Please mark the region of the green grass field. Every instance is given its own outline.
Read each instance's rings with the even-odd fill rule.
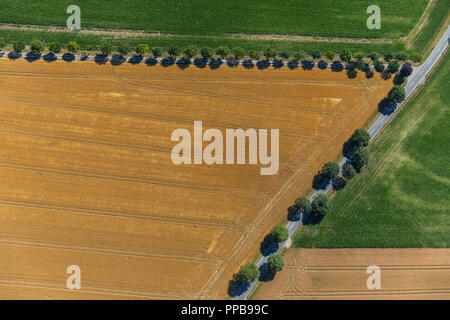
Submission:
[[[245,33],[353,37],[375,38],[380,37],[396,38],[407,35],[413,27],[426,7],[428,0],[317,0],[288,0],[284,1],[272,0],[212,0],[208,1],[192,0],[143,0],[139,1],[129,0],[114,1],[96,0],[79,0],[75,3],[82,9],[82,27],[138,29],[148,31],[160,31],[164,33],[207,35],[216,35],[226,33]],[[7,23],[50,25],[65,26],[67,17],[66,8],[75,2],[70,0],[8,0],[0,3],[0,22]],[[378,30],[368,30],[366,26],[367,15],[366,10],[369,5],[380,5],[382,17],[382,28]]]
[[[319,224],[304,226],[294,239],[294,246],[299,247],[435,247],[450,247],[450,172],[449,151],[450,131],[450,89],[450,56],[447,54],[424,87],[404,108],[382,134],[380,138],[370,146],[371,158],[369,165],[342,190],[338,192],[333,201],[334,211],[325,217]]]
[[[412,39],[411,47],[411,51],[422,52],[425,54],[431,53],[432,48],[427,48],[427,46],[430,41],[434,36],[436,32],[442,25],[445,20],[449,14],[450,8],[450,0],[435,0],[434,5],[430,13],[429,19],[427,24],[423,27],[414,39]]]

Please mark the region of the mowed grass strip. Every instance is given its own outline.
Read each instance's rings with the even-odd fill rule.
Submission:
[[[435,37],[436,32],[438,31],[443,24],[450,13],[450,9],[449,8],[450,4],[450,0],[433,0],[430,10],[424,25],[420,27],[419,31],[411,41],[410,48],[412,51],[421,52],[428,54],[433,49],[428,45]]]
[[[450,166],[448,161],[450,134],[450,111],[449,107],[450,59],[447,54],[425,86],[404,108],[375,143],[370,146],[371,161],[362,173],[349,182],[345,189],[337,194],[333,201],[334,211],[325,217],[320,224],[304,226],[294,240],[296,247],[427,247],[449,247],[450,243]]]
[[[373,38],[384,37],[395,38],[407,35],[418,20],[429,0],[348,0],[344,1],[326,0],[290,0],[281,2],[274,0],[232,0],[228,1],[156,0],[137,1],[127,0],[106,2],[102,0],[79,0],[76,4],[82,9],[82,28],[103,28],[136,29],[148,31],[159,31],[165,33],[188,34],[208,34],[241,33],[274,34]],[[74,2],[70,0],[56,0],[48,1],[32,0],[26,1],[11,0],[0,3],[0,22],[7,23],[49,25],[65,26],[67,17],[66,8]],[[378,30],[369,30],[365,25],[369,15],[365,12],[370,5],[377,5],[381,8],[382,18],[382,28]]]

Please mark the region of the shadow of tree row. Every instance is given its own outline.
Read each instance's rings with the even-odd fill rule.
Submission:
[[[300,68],[304,70],[311,70],[315,67],[321,70],[329,68],[334,72],[341,72],[346,70],[348,78],[356,78],[357,72],[351,62],[344,66],[340,61],[334,61],[333,63],[329,63],[323,60],[317,63],[310,60],[299,61],[295,60],[284,61],[280,59],[255,61],[251,60],[246,60],[228,59],[224,60],[220,58],[215,59],[197,58],[192,59],[184,58],[165,57],[161,59],[151,58],[146,58],[137,55],[127,58],[120,55],[114,55],[110,57],[101,54],[97,54],[93,59],[98,65],[103,65],[109,62],[115,66],[121,65],[125,63],[129,63],[134,65],[143,63],[149,66],[154,66],[158,64],[164,67],[176,66],[181,69],[186,69],[192,65],[198,68],[204,68],[217,69],[224,65],[233,68],[241,66],[247,69],[251,69],[255,68],[262,70],[270,68],[278,69],[286,67],[292,70]],[[52,53],[44,54],[29,52],[25,54],[18,52],[10,52],[7,56],[10,60],[15,60],[23,57],[27,62],[33,62],[41,59],[47,62],[53,62],[58,60],[58,56]],[[76,60],[76,56],[71,53],[66,53],[61,56],[61,60],[68,62],[72,62]],[[78,60],[83,61],[91,60],[88,55],[81,55]],[[368,69],[365,72],[367,78],[371,78],[374,73]],[[390,76],[390,72],[385,72],[381,76],[387,80]],[[4,55],[0,52],[0,57]],[[401,81],[400,77],[397,81]]]

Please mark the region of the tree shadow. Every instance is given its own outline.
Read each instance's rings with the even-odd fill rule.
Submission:
[[[397,73],[394,77],[393,81],[394,85],[402,85],[405,81],[405,77],[401,76],[403,75],[398,74]]]
[[[194,66],[195,66],[202,69],[206,67],[208,64],[208,59],[204,58],[197,58],[195,59],[194,60]]]
[[[139,64],[143,61],[143,56],[139,55],[135,55],[129,59],[128,62],[129,63],[134,65]]]
[[[242,65],[243,63],[243,65],[246,69],[250,69],[254,68],[255,65],[254,64],[252,60],[246,60],[244,61],[243,61]]]
[[[261,241],[260,247],[260,251],[263,256],[268,256],[273,253],[275,253],[277,252],[279,248],[279,244],[276,242],[274,242],[270,234],[268,234],[268,236],[267,234],[262,242]]]
[[[57,60],[57,56],[53,53],[49,53],[42,56],[42,57],[44,61],[49,62],[53,62]]]
[[[291,205],[288,209],[287,208],[288,214],[287,216],[289,221],[299,221],[301,217],[301,214],[299,210],[297,210],[295,205]]]
[[[345,142],[344,142],[343,146],[342,153],[346,158],[350,158],[353,153],[356,149],[356,148],[352,143],[351,138],[350,138]]]
[[[71,53],[66,53],[62,55],[62,60],[67,62],[71,62],[75,60],[75,55]]]
[[[357,71],[353,69],[354,70],[347,70],[346,75],[347,73],[347,77],[350,79],[353,79],[357,77]]]
[[[380,74],[382,79],[385,80],[387,80],[391,78],[392,76],[392,75],[389,71],[385,70],[383,70]]]
[[[84,54],[80,57],[80,61],[85,61],[89,60],[89,56],[85,54]]]
[[[387,98],[383,98],[379,103],[378,106],[378,110],[381,114],[385,115],[389,115],[395,112],[397,105],[396,103]]]
[[[217,69],[223,64],[223,60],[219,58],[220,59],[211,59],[209,62],[209,68],[213,70]]]
[[[292,60],[288,62],[287,65],[289,69],[293,70],[298,68],[299,66],[299,62],[295,60]]]
[[[181,58],[176,61],[176,65],[182,70],[186,69],[187,68],[192,64],[191,59],[185,58]]]
[[[322,70],[323,70],[327,69],[328,65],[328,63],[324,61],[320,61],[318,64],[318,68]]]
[[[257,65],[257,68],[261,70],[269,68],[271,64],[269,60],[261,60],[259,61],[258,61],[256,65]]]
[[[278,60],[276,59],[272,61],[272,66],[276,69],[282,68],[284,66],[284,62],[282,60]]]
[[[33,62],[41,59],[41,54],[39,53],[28,52],[25,57],[25,60],[28,62]]]
[[[311,210],[309,213],[304,216],[303,223],[305,225],[314,225],[320,223],[324,217],[324,215],[322,214],[314,214]]]
[[[274,280],[276,273],[277,272],[270,271],[266,262],[265,264],[261,265],[259,269],[260,271],[260,276],[258,280],[264,282],[268,282]]]
[[[342,63],[338,61],[334,61],[331,65],[331,67],[330,65],[332,71],[335,72],[342,72],[344,68],[343,64]]]
[[[314,177],[313,179],[312,186],[315,190],[325,190],[329,182],[329,180],[325,177],[321,171],[319,171]]]
[[[240,281],[237,274],[234,274],[232,278],[233,279],[229,281],[228,286],[228,295],[232,297],[238,296],[244,293],[248,288],[250,284],[243,284],[242,281]]]
[[[374,72],[369,70],[365,72],[365,76],[368,80],[369,79],[373,78],[374,74]]]
[[[145,64],[148,66],[154,66],[158,63],[157,59],[153,58],[148,58],[145,60]]]
[[[160,65],[164,67],[168,67],[174,65],[176,61],[176,59],[172,57],[165,57],[167,58],[163,58],[160,62]]]
[[[113,55],[111,58],[111,62],[110,60],[111,65],[116,66],[120,65],[127,61],[126,58],[121,55]]]
[[[301,62],[301,66],[303,70],[312,70],[314,66],[314,62],[313,61],[305,60]]]
[[[228,67],[232,67],[233,68],[238,66],[239,64],[239,60],[235,59],[227,59],[226,63]]]
[[[347,182],[347,180],[346,179],[342,177],[337,177],[339,178],[333,179],[332,183],[333,189],[337,191],[342,189],[346,186]]]
[[[8,57],[10,60],[14,60],[18,59],[22,57],[22,53],[20,52],[10,52],[9,54],[8,52]]]

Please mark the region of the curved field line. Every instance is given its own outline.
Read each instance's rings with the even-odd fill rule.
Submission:
[[[83,285],[81,289],[76,292],[83,292],[99,294],[124,295],[150,299],[188,299],[190,296],[176,295],[159,295],[148,293],[144,291],[123,289],[117,288],[108,288],[88,286]],[[44,289],[52,289],[62,291],[68,291],[68,289],[62,287],[59,282],[46,282],[24,279],[18,280],[0,279],[0,285],[12,286],[21,287],[28,287]]]
[[[194,226],[204,226],[221,227],[221,228],[234,230],[240,233],[244,232],[243,226],[236,224],[229,224],[217,221],[204,221],[192,219],[172,218],[156,216],[151,216],[134,213],[130,213],[118,211],[104,210],[58,205],[49,204],[30,201],[18,201],[0,198],[0,204],[13,206],[33,208],[67,212],[82,214],[90,214],[99,216],[118,217],[129,219],[137,220],[160,221],[170,223]]]
[[[219,257],[215,257],[211,259],[192,256],[187,255],[169,254],[157,254],[141,252],[121,250],[115,249],[99,248],[88,246],[64,245],[53,243],[48,243],[35,241],[31,242],[15,239],[11,240],[11,239],[0,236],[0,244],[12,246],[16,246],[38,248],[47,248],[65,250],[70,251],[74,251],[98,253],[122,256],[145,257],[154,258],[158,258],[170,260],[183,260],[190,261],[205,262],[213,265],[217,265],[221,259]]]
[[[239,191],[235,191],[231,188],[228,190],[221,190],[214,188],[205,186],[174,183],[160,180],[129,177],[115,175],[99,174],[74,170],[60,169],[52,169],[54,168],[35,166],[4,162],[0,161],[0,168],[9,168],[26,170],[31,171],[39,171],[63,175],[67,175],[80,177],[93,178],[107,180],[112,180],[140,184],[153,185],[168,186],[180,189],[192,189],[214,193],[229,194],[234,195],[247,196],[251,193],[243,190]],[[261,193],[253,192],[252,196],[262,200],[266,198]]]
[[[7,98],[2,96],[0,100],[14,102],[19,102],[40,107],[45,107],[49,108],[73,110],[79,111],[80,110],[88,112],[104,114],[123,115],[134,118],[158,120],[170,122],[179,122],[192,124],[194,120],[174,117],[169,117],[157,116],[145,113],[129,112],[130,111],[118,110],[104,109],[88,106],[72,104],[65,104],[63,105],[55,103],[46,102],[46,104],[38,103],[28,99],[23,99],[8,97]],[[319,135],[315,136],[298,134],[294,134],[282,131],[278,135],[303,139],[314,140],[326,140],[328,137]],[[204,126],[208,126],[217,128],[226,129],[226,127],[222,124],[207,121],[203,121]],[[249,129],[246,127],[241,127],[244,129]]]
[[[221,266],[213,275],[205,285],[203,291],[202,289],[201,298],[204,298],[209,290],[211,290],[213,284],[223,272],[225,268],[227,263],[238,251],[242,243],[246,241],[258,224],[261,224],[261,220],[271,211],[278,200],[291,188],[294,183],[295,178],[300,174],[305,167],[305,165],[301,165],[296,168],[296,170],[291,178],[277,193],[271,200],[267,205],[250,224],[236,244],[225,258]],[[339,125],[333,132],[333,134],[328,137],[325,141],[332,141],[332,138],[337,136],[340,131],[338,130],[343,128],[343,123],[345,116],[341,114],[338,121]],[[311,156],[310,161],[311,162],[316,158],[323,148],[317,147],[313,152]]]
[[[20,130],[14,129],[5,129],[0,126],[0,133],[8,133],[34,137],[58,140],[78,142],[86,143],[91,144],[96,144],[126,149],[139,149],[143,150],[170,153],[170,151],[161,148],[140,146],[141,145],[125,145],[113,143],[110,143],[92,139],[74,138],[55,134],[51,135],[32,133]],[[264,191],[258,192],[247,189],[240,189],[247,194],[250,194],[258,198],[264,199],[268,196]],[[241,191],[235,191],[239,188],[214,187],[218,192],[238,194],[241,194]],[[292,170],[287,166],[283,165],[278,168],[281,170],[285,170],[290,177],[292,174]],[[197,187],[192,187],[193,188],[197,188],[203,190],[213,190],[204,185],[204,188],[198,185]],[[191,185],[183,184],[183,188],[185,186],[191,188]],[[168,186],[171,183],[167,182]],[[2,163],[7,164],[6,161]]]

